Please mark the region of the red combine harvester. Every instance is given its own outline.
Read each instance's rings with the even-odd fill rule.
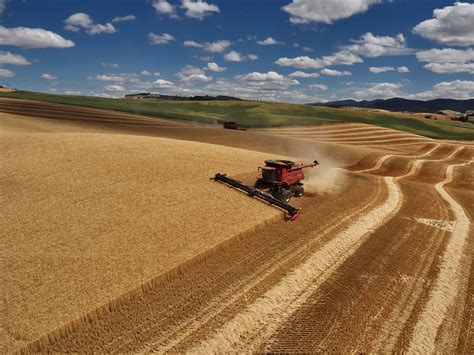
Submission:
[[[224,174],[219,173],[210,179],[221,182],[246,193],[251,197],[256,197],[286,211],[288,215],[289,220],[294,221],[301,213],[302,209],[289,205],[292,196],[300,197],[304,194],[303,181],[305,177],[303,169],[315,167],[320,164],[316,160],[312,163],[296,163],[286,160],[265,160],[265,167],[259,167],[262,176],[256,181],[253,187],[246,185],[239,181],[229,178]]]

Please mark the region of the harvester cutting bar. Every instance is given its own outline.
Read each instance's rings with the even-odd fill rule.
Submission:
[[[277,199],[272,196],[257,189],[244,184],[242,182],[226,177],[226,175],[218,173],[215,177],[210,179],[217,181],[222,182],[230,186],[240,190],[248,194],[248,196],[258,198],[268,203],[286,211],[288,215],[288,219],[293,222],[301,213],[302,209],[291,206]]]

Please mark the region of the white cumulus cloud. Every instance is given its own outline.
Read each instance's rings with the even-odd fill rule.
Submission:
[[[252,87],[258,87],[263,90],[268,89],[274,89],[277,87],[287,88],[291,85],[299,85],[299,82],[297,80],[285,77],[285,76],[274,71],[269,71],[266,73],[257,72],[253,72],[243,75],[237,76],[236,78],[244,82],[248,85]]]
[[[191,40],[187,40],[182,43],[186,47],[201,48],[208,52],[213,53],[221,53],[225,51],[231,44],[231,42],[227,40],[220,40],[213,42],[209,42],[201,43]]]
[[[280,42],[271,37],[269,37],[262,41],[257,41],[258,44],[265,46],[281,44],[284,44],[284,42]]]
[[[372,73],[377,74],[391,71],[395,71],[395,68],[393,67],[369,67],[368,71],[369,70]]]
[[[346,51],[335,52],[333,55],[326,56],[319,58],[313,58],[306,56],[302,56],[294,58],[289,58],[285,57],[281,58],[274,62],[278,65],[286,67],[293,67],[303,69],[318,69],[329,66],[336,65],[351,65],[357,63],[361,63],[364,61],[357,55]]]
[[[433,86],[434,87],[430,90],[418,93],[408,96],[408,98],[413,99],[428,100],[440,98],[465,99],[471,99],[474,95],[474,81],[460,80],[457,80],[449,82],[441,82]]]
[[[15,76],[15,73],[12,71],[5,69],[0,68],[0,77],[3,77],[10,78]]]
[[[290,78],[316,78],[320,76],[320,74],[318,73],[309,73],[300,71],[296,71],[291,73],[288,75]]]
[[[91,80],[106,81],[117,82],[121,82],[125,81],[125,77],[124,77],[120,75],[97,75],[94,77],[90,77],[87,79]]]
[[[320,84],[312,84],[310,85],[309,86],[309,87],[315,89],[324,91],[328,90],[328,87],[326,85]]]
[[[158,35],[154,33],[150,32],[148,35],[149,43],[153,45],[157,45],[166,44],[172,41],[175,41],[175,38],[171,35],[167,33],[163,33],[162,35]]]
[[[212,80],[212,77],[210,77],[204,74],[194,74],[190,75],[185,78],[181,79],[182,82],[187,83],[206,82],[208,82]]]
[[[397,70],[400,73],[408,73],[410,72],[409,68],[405,66],[400,66],[402,67],[398,67]]]
[[[207,82],[212,81],[212,77],[205,75],[205,74],[204,70],[200,69],[200,68],[189,65],[188,65],[184,67],[175,75],[180,79],[180,81],[185,84],[190,84]]]
[[[185,16],[189,17],[194,18],[201,20],[206,16],[214,12],[220,12],[219,7],[216,5],[205,2],[201,0],[182,0],[181,7],[186,10]]]
[[[187,47],[202,48],[203,46],[204,45],[195,41],[189,40],[187,40],[183,42],[183,44],[186,48]]]
[[[381,0],[327,0],[292,0],[292,2],[282,8],[285,11],[290,14],[290,22],[297,24],[316,22],[330,24],[337,20],[347,18],[359,13],[366,12],[370,6],[381,2]]]
[[[7,28],[3,26],[0,26],[0,45],[11,45],[24,48],[68,48],[76,46],[73,41],[67,40],[53,32],[39,28],[29,28],[25,27]]]
[[[120,93],[125,91],[125,88],[123,86],[119,85],[109,85],[104,87],[105,91],[115,93]]]
[[[440,63],[465,63],[470,61],[474,61],[474,49],[467,49],[465,50],[448,48],[442,49],[435,49],[426,50],[417,52],[416,55],[417,59],[421,62]]]
[[[174,86],[175,85],[171,82],[163,79],[158,79],[153,82],[153,86],[154,88],[163,89],[168,89]]]
[[[399,90],[401,89],[402,85],[399,83],[379,83],[367,89],[362,90],[358,90],[355,92],[355,96],[360,99],[384,99],[397,97],[401,95]]]
[[[231,44],[230,41],[226,40],[218,40],[220,41],[211,42],[207,42],[203,44],[203,49],[208,52],[213,53],[221,53],[225,51]]]
[[[417,52],[416,56],[419,61],[429,63],[423,66],[424,68],[438,74],[459,73],[463,73],[474,74],[474,49],[468,49],[464,50],[448,48],[442,49],[438,49],[434,49],[426,50]]]
[[[248,54],[248,56],[247,56],[249,60],[255,61],[256,60],[259,58],[258,55],[252,54]]]
[[[321,74],[329,76],[351,76],[352,74],[351,72],[347,71],[342,71],[330,69],[323,69],[322,71],[321,69]]]
[[[111,21],[114,22],[123,22],[136,20],[136,17],[133,15],[126,15],[128,16],[116,17]]]
[[[474,74],[474,63],[429,63],[423,67],[435,73],[441,74],[462,73]]]
[[[395,37],[387,36],[378,36],[368,32],[360,37],[358,40],[353,40],[354,44],[342,47],[347,51],[367,57],[375,57],[397,55],[403,55],[410,54],[414,51],[406,46],[406,40],[403,34],[399,34]]]
[[[58,77],[50,74],[44,73],[40,76],[40,77],[45,80],[56,80],[57,78]]]
[[[458,46],[469,46],[474,45],[474,3],[457,2],[450,6],[433,10],[433,18],[422,22],[413,28],[413,32],[429,39],[445,45]]]
[[[111,23],[101,24],[95,24],[92,19],[88,14],[84,13],[75,13],[64,20],[65,25],[64,29],[75,32],[79,32],[81,28],[85,30],[88,34],[92,35],[104,33],[111,34],[117,31],[115,27]]]
[[[169,15],[171,15],[175,13],[175,6],[171,5],[168,1],[164,0],[154,0],[152,5],[158,13]]]
[[[231,52],[225,54],[224,56],[224,60],[231,62],[240,62],[246,59],[238,52],[236,51],[231,51]]]
[[[29,65],[31,64],[27,59],[20,55],[16,54],[12,54],[11,52],[5,51],[0,51],[0,64],[21,65]]]
[[[226,70],[228,68],[222,67],[220,67],[217,63],[213,62],[209,62],[208,64],[207,62],[207,66],[206,70],[208,70],[214,72],[222,72]]]

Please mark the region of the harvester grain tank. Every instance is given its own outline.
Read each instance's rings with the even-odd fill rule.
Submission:
[[[304,169],[314,167],[320,164],[315,160],[311,163],[297,163],[287,160],[265,160],[265,166],[258,168],[260,172],[260,176],[252,187],[237,180],[228,177],[224,174],[219,173],[210,179],[220,182],[244,192],[249,196],[257,198],[286,211],[289,220],[294,221],[301,213],[302,209],[293,207],[289,203],[292,197],[301,197],[304,193],[303,181],[305,178]]]

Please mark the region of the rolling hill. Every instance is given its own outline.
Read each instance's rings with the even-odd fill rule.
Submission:
[[[342,107],[355,107],[379,109],[402,112],[415,112],[419,113],[426,112],[434,113],[441,110],[449,110],[463,112],[470,110],[474,110],[474,99],[465,100],[445,99],[438,99],[426,101],[416,100],[412,100],[401,98],[390,98],[392,99],[381,100],[381,99],[369,101],[365,100],[361,101],[349,100],[334,101],[325,103],[320,103],[308,104],[315,106],[321,106],[337,108]]]
[[[329,107],[313,106],[283,103],[240,101],[190,101],[117,99],[83,96],[57,95],[24,91],[17,91],[8,93],[0,93],[0,97],[23,100],[47,102],[66,105],[71,105],[110,110],[160,118],[184,120],[210,124],[216,124],[220,121],[236,121],[239,125],[250,128],[289,126],[312,126],[344,122],[369,124],[438,139],[474,140],[474,125],[457,122],[429,120],[417,115],[405,114],[397,112],[372,112],[350,109],[338,109]],[[26,101],[12,100],[0,102],[0,110],[11,113],[9,107],[13,105],[24,106]]]

